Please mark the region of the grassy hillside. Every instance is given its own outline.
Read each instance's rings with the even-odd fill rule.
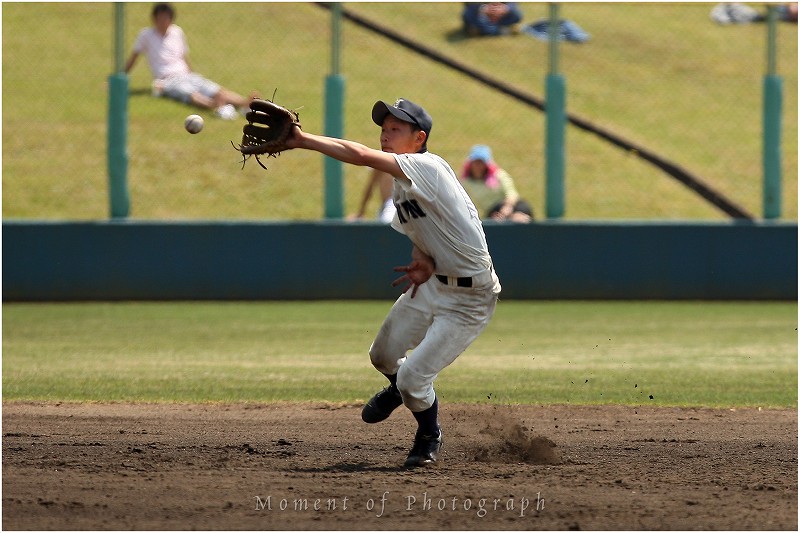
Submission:
[[[761,77],[764,70],[765,25],[719,27],[708,19],[711,4],[566,4],[562,15],[580,24],[593,38],[584,45],[562,45],[561,66],[567,80],[569,109],[664,154],[703,177],[756,214],[761,214],[760,150]],[[105,152],[106,78],[112,69],[112,8],[110,4],[7,4],[3,4],[3,217],[101,219],[108,214]],[[242,171],[229,141],[240,137],[241,121],[224,122],[207,113],[204,133],[190,137],[181,127],[190,107],[149,96],[149,71],[143,58],[132,73],[129,109],[129,182],[133,218],[274,219],[313,219],[322,216],[322,156],[294,151],[269,162],[269,172],[251,164]],[[472,143],[488,142],[539,215],[544,211],[543,117],[541,113],[499,95],[451,71],[422,59],[348,23],[343,24],[342,68],[346,81],[346,136],[376,147],[378,131],[368,118],[373,101],[403,96],[423,103],[435,118],[430,147],[458,167]],[[242,94],[254,89],[289,106],[299,107],[305,130],[322,132],[324,78],[329,70],[330,13],[308,3],[246,4],[180,3],[177,22],[188,32],[193,68]],[[722,215],[656,169],[586,133],[570,128],[567,135],[567,218],[661,218],[724,219]],[[464,39],[458,31],[460,3],[355,3],[344,5],[529,91],[542,95],[547,65],[547,45],[524,34],[494,39]],[[781,23],[779,35],[780,72],[784,77],[784,218],[797,218],[797,26]],[[126,4],[126,56],[138,30],[149,23],[150,4]],[[346,170],[346,211],[354,212],[368,172],[352,166]],[[546,16],[546,4],[524,4],[527,22]]]

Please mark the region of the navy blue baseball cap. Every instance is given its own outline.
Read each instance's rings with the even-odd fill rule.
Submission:
[[[400,98],[393,105],[389,105],[382,101],[379,101],[374,104],[372,111],[372,119],[377,125],[382,126],[384,120],[389,113],[400,120],[417,125],[420,129],[426,133],[426,142],[432,128],[432,118],[422,107],[408,100]]]

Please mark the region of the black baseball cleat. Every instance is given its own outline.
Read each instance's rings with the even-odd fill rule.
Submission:
[[[376,423],[387,419],[396,408],[403,404],[402,398],[395,385],[390,385],[373,396],[365,405],[362,410],[362,420],[367,423]]]
[[[440,428],[438,435],[423,435],[418,432],[415,437],[414,443],[404,464],[404,467],[411,468],[426,466],[430,466],[436,464],[443,444],[442,432]]]

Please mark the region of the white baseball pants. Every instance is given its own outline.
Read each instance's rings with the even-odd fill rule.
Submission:
[[[473,287],[458,287],[452,278],[450,284],[444,284],[434,276],[419,287],[415,297],[411,298],[411,288],[396,300],[369,350],[372,364],[382,373],[392,375],[397,373],[397,386],[402,396],[404,404],[413,412],[421,412],[431,407],[435,398],[433,383],[439,372],[452,363],[477,337],[487,325],[495,310],[500,285],[495,272],[491,269],[473,278]]]

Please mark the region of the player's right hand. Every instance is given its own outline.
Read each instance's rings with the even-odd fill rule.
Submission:
[[[403,294],[412,288],[411,298],[415,297],[418,287],[428,281],[434,272],[433,262],[421,260],[413,260],[409,265],[396,267],[392,270],[396,272],[405,272],[405,274],[393,282],[391,286],[395,287],[403,283],[407,283],[403,290]]]

